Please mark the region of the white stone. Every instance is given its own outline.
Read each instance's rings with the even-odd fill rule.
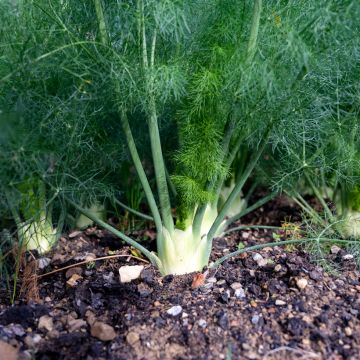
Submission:
[[[175,316],[179,315],[182,311],[182,307],[179,305],[175,305],[177,306],[174,306],[167,310],[167,314],[174,316]]]
[[[140,275],[145,266],[141,265],[135,265],[133,266],[123,266],[119,268],[120,282],[123,283],[128,283],[135,279],[139,278]]]

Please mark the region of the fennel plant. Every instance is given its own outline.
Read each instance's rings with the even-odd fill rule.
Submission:
[[[37,51],[27,51],[26,63],[12,69],[0,79],[4,84],[13,82],[18,72],[58,72],[56,93],[51,96],[46,88],[38,101],[52,104],[59,98],[69,106],[57,106],[51,117],[39,112],[47,124],[54,125],[58,119],[71,125],[61,138],[62,128],[53,128],[56,155],[60,155],[67,138],[75,138],[93,128],[93,147],[100,150],[96,160],[101,163],[93,167],[92,183],[103,197],[113,198],[114,193],[98,186],[100,182],[114,187],[114,176],[120,167],[118,161],[110,162],[111,181],[101,165],[102,156],[106,157],[107,149],[112,155],[122,146],[111,136],[116,132],[126,146],[142,187],[157,233],[157,253],[152,252],[82,207],[76,195],[88,191],[84,166],[85,156],[76,163],[76,176],[64,176],[74,163],[73,152],[86,150],[86,137],[80,136],[81,141],[70,142],[70,156],[57,156],[60,165],[53,175],[47,170],[41,172],[42,179],[81,213],[139,250],[153,262],[163,274],[181,274],[200,270],[209,263],[213,240],[229,225],[273,197],[273,192],[227,219],[229,210],[260,163],[265,150],[270,153],[274,149],[293,162],[298,154],[294,149],[301,139],[299,127],[312,146],[316,146],[317,138],[311,138],[311,131],[321,129],[320,122],[298,121],[303,109],[315,112],[309,105],[314,98],[307,96],[316,86],[316,74],[326,73],[325,58],[332,66],[331,57],[343,48],[341,42],[333,41],[337,30],[347,34],[350,30],[343,26],[355,14],[356,2],[346,1],[341,6],[335,1],[288,1],[285,5],[277,1],[208,1],[162,0],[110,1],[94,0],[83,5],[65,0],[57,4],[39,0],[29,4],[33,17],[25,22],[24,29],[31,28],[37,20],[41,29],[53,29]],[[227,195],[218,209],[222,190],[229,180],[229,174],[243,148],[250,154]],[[103,132],[103,139],[109,139],[109,147],[95,135],[102,127],[86,127],[97,117],[103,118],[104,124],[112,123],[116,131]],[[170,124],[178,146],[168,149],[163,131]],[[276,191],[283,189],[289,182],[282,166]],[[136,134],[142,128],[150,147],[144,150]],[[329,31],[333,18],[338,21],[335,30]],[[86,95],[79,89],[79,80],[82,87],[87,86]],[[153,172],[154,186],[149,176],[149,167]],[[175,221],[172,206],[176,206]]]

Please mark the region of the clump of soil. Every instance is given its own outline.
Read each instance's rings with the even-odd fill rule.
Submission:
[[[22,359],[30,359],[33,354],[36,359],[258,359],[358,359],[360,352],[360,280],[354,259],[343,249],[337,248],[329,255],[339,270],[338,274],[328,273],[311,260],[311,256],[299,248],[267,247],[257,253],[247,253],[231,259],[215,270],[209,270],[203,286],[195,288],[191,286],[195,274],[162,277],[152,265],[146,264],[139,278],[129,283],[121,283],[118,274],[119,266],[145,264],[134,257],[125,256],[89,263],[37,279],[40,303],[27,303],[22,299],[10,308],[4,296],[0,316],[0,344],[11,344]],[[74,232],[60,241],[43,273],[87,259],[107,255],[130,255],[130,249],[105,231],[92,228],[82,232]],[[273,241],[273,231],[265,229],[237,232],[215,241],[212,261],[235,249],[240,241],[246,246]],[[275,200],[245,219],[247,224],[264,223],[278,225],[289,215],[296,220],[297,210],[280,198]]]

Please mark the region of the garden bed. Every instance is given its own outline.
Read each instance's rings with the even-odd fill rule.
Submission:
[[[360,351],[360,283],[355,261],[344,249],[333,248],[328,260],[337,265],[337,274],[327,271],[312,260],[312,256],[300,249],[275,247],[241,255],[230,260],[217,269],[209,270],[204,285],[199,287],[192,286],[194,274],[162,277],[153,266],[131,256],[125,256],[73,267],[38,279],[37,288],[27,288],[27,295],[40,298],[37,303],[18,300],[15,306],[8,306],[8,294],[2,293],[0,323],[1,348],[13,354],[19,353],[21,359],[30,359],[33,352],[36,359],[334,359],[358,359]],[[73,232],[62,238],[50,257],[50,264],[37,274],[46,273],[90,258],[110,255],[130,255],[130,249],[113,236],[102,230],[91,228],[81,232]],[[244,230],[216,240],[212,256],[213,260],[237,248],[240,241],[246,246],[273,241],[273,230]],[[298,218],[297,210],[281,198],[277,198],[242,221],[247,224],[280,225],[286,216],[292,216],[293,221]],[[139,278],[129,283],[120,283],[118,270],[123,265],[141,265],[145,266]],[[70,282],[74,274],[79,276],[75,283]],[[11,344],[13,348],[6,348],[5,343]]]

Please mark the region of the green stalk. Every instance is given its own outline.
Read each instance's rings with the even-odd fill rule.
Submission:
[[[331,211],[321,195],[318,189],[315,185],[305,170],[304,174],[306,179],[310,185],[315,195],[318,199],[323,207],[325,212],[328,217],[330,222],[334,222],[335,220],[333,215]]]
[[[150,105],[151,109],[151,115],[148,124],[151,146],[155,175],[157,186],[160,204],[162,219],[165,227],[166,227],[170,234],[172,234],[174,230],[174,225],[171,210],[170,200],[166,176],[164,161],[163,157],[161,144],[157,118],[154,100],[152,100]]]
[[[121,239],[141,252],[151,261],[151,263],[161,269],[161,262],[159,258],[155,254],[151,252],[134,240],[124,234],[118,230],[98,218],[87,210],[78,205],[73,201],[69,198],[65,197],[66,200],[80,212],[100,226],[105,229],[117,236]]]
[[[126,205],[117,199],[115,198],[112,200],[121,207],[128,211],[129,212],[137,216],[146,220],[153,221],[154,221],[154,218],[150,216],[140,212]]]
[[[257,201],[252,205],[248,207],[236,215],[228,219],[225,223],[225,227],[229,226],[229,225],[238,220],[242,217],[255,210],[274,198],[277,194],[277,191],[274,191],[269,194],[265,196]]]
[[[228,230],[222,233],[221,236],[224,236],[232,232],[240,230],[261,229],[267,229],[280,230],[284,228],[276,226],[271,226],[253,225],[255,226],[249,225],[243,225],[237,227],[231,228]]]
[[[153,216],[158,235],[157,239],[159,252],[161,253],[161,241],[160,239],[162,231],[162,224],[160,214],[155,199],[139,156],[129,123],[125,112],[119,108],[118,111],[121,123],[126,139],[127,143],[133,162],[141,183],[151,211]],[[101,0],[94,0],[99,26],[101,40],[103,44],[109,44],[108,34],[106,30],[106,23],[102,9]],[[117,81],[114,85],[116,97],[120,99],[120,85]]]
[[[341,239],[323,238],[320,239],[316,238],[307,238],[309,239],[303,238],[305,239],[290,240],[260,244],[244,248],[230,253],[222,257],[209,266],[210,270],[216,268],[224,262],[230,258],[247,252],[254,251],[262,249],[266,247],[272,247],[288,245],[295,244],[304,244],[308,242],[315,241],[335,243],[340,243],[351,244],[349,243],[357,244],[360,242],[355,240],[351,241]]]
[[[160,215],[155,199],[154,195],[152,191],[149,183],[144,169],[141,162],[131,130],[129,123],[125,114],[120,114],[120,119],[127,142],[128,147],[135,167],[141,183],[151,211],[153,216],[157,231],[159,237],[162,231],[162,224]],[[117,82],[116,87],[120,86]],[[119,93],[119,89],[115,92]],[[157,244],[160,245],[160,243]]]
[[[207,238],[208,242],[208,253],[209,255],[211,250],[212,244],[212,240],[218,230],[228,211],[231,206],[232,202],[239,196],[242,189],[245,183],[251,174],[257,163],[267,144],[267,141],[270,134],[270,131],[275,122],[271,121],[259,147],[253,157],[250,161],[244,172],[235,186],[233,190],[224,204],[213,224],[209,231]]]
[[[255,54],[257,41],[258,33],[259,29],[260,19],[262,8],[262,0],[254,0],[254,4],[252,22],[248,44],[247,53],[247,57],[246,61],[249,63],[251,62]]]
[[[103,45],[108,45],[110,42],[107,30],[103,9],[101,2],[101,0],[94,0],[94,3],[97,17],[98,21],[98,25],[100,34],[101,41]]]
[[[151,73],[154,69],[156,41],[156,29],[154,32],[151,49],[150,67],[149,68],[146,33],[144,14],[144,5],[142,0],[140,5],[141,14],[142,40],[142,56],[144,73],[146,77],[146,95],[148,99],[148,107],[149,113],[148,126],[155,176],[159,198],[161,215],[164,225],[171,235],[174,230],[174,225],[171,212],[170,198],[167,183],[165,167],[158,125],[158,121],[156,107],[156,103],[153,92],[153,77]]]

